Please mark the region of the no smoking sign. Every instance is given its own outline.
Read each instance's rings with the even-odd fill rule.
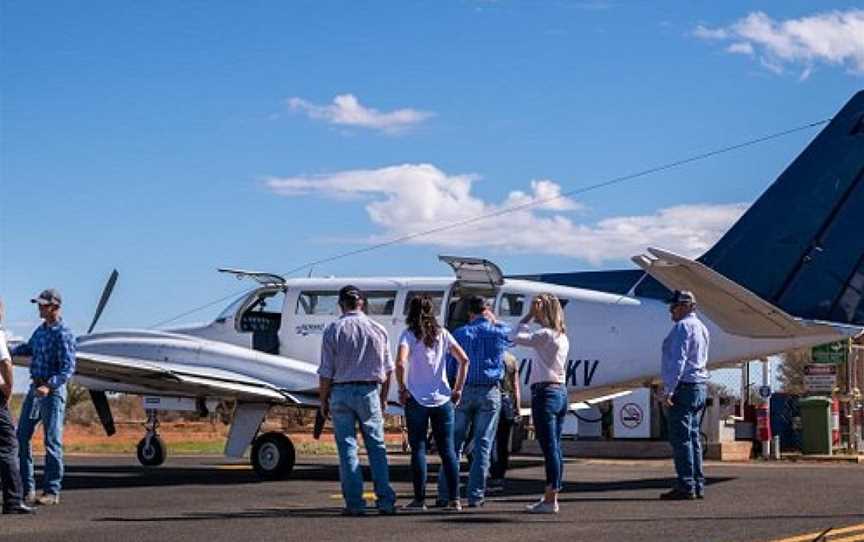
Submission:
[[[619,415],[620,416],[621,424],[628,429],[633,429],[639,426],[642,422],[644,418],[644,414],[642,408],[638,405],[634,403],[626,403],[621,407]]]

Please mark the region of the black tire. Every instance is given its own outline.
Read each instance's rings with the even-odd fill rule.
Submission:
[[[253,443],[251,455],[251,463],[258,476],[264,480],[280,480],[288,478],[293,470],[295,463],[295,448],[290,439],[282,433],[270,432],[257,437]]]
[[[148,440],[145,436],[137,445],[137,457],[141,465],[149,467],[153,467],[160,466],[165,460],[167,453],[167,449],[163,440],[159,436],[154,436]]]

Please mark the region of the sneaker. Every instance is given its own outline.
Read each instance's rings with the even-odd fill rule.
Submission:
[[[35,504],[46,506],[56,505],[60,503],[60,499],[59,494],[55,494],[44,492],[35,500]]]
[[[444,508],[448,506],[448,501],[439,499],[436,499],[434,506],[436,508]]]
[[[673,489],[660,495],[660,500],[693,500],[697,498],[696,494],[685,491],[678,488]]]
[[[35,491],[30,491],[24,496],[23,501],[26,504],[31,506],[35,504],[36,500],[36,495]]]
[[[462,512],[462,505],[460,500],[456,500],[450,502],[446,504],[441,508],[443,512],[447,513]]]
[[[468,506],[468,508],[479,508],[484,506],[486,502],[484,498],[476,501],[469,501]]]
[[[697,492],[695,495],[697,500],[704,500],[705,497],[704,492]]]
[[[424,512],[428,510],[428,509],[424,502],[414,499],[409,503],[402,506],[402,511],[415,512]]]
[[[526,512],[533,514],[555,514],[559,513],[559,505],[557,501],[553,503],[548,503],[541,499],[541,500],[533,504],[526,506]]]

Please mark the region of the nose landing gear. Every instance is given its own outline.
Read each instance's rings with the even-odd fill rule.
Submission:
[[[167,454],[167,450],[164,442],[159,436],[157,431],[159,424],[156,410],[147,410],[147,420],[145,424],[145,437],[137,444],[137,456],[140,463],[144,466],[153,467],[161,465],[164,461]]]

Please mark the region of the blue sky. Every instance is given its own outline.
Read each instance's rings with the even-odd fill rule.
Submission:
[[[647,2],[525,2],[459,1],[360,4],[353,2],[146,2],[36,2],[2,3],[2,111],[0,159],[0,294],[7,303],[6,327],[24,336],[38,323],[28,298],[46,286],[58,287],[65,295],[67,321],[83,333],[111,268],[119,268],[120,281],[100,327],[145,327],[243,288],[214,270],[222,265],[277,271],[387,239],[554,194],[830,116],[864,83],[864,5],[860,2],[691,2],[657,6]],[[817,132],[809,130],[759,146],[573,198],[565,198],[501,219],[316,267],[317,275],[436,275],[448,271],[436,259],[438,253],[477,255],[495,260],[509,273],[630,267],[628,257],[650,243],[697,256],[755,199]],[[185,319],[203,321],[223,308],[215,306]]]

